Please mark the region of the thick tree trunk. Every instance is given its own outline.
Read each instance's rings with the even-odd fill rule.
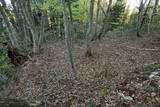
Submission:
[[[67,48],[68,58],[69,56],[70,68],[72,69],[70,69],[72,73],[76,74],[74,73],[76,73],[74,65],[74,63],[72,55],[72,50],[70,44],[71,40],[70,42],[71,35],[69,35],[69,33],[67,21],[66,8],[66,4],[65,0],[61,0],[63,8],[63,12],[64,26],[65,37],[65,41]]]
[[[94,0],[90,0],[90,11],[89,15],[90,13],[89,18],[89,26],[86,36],[86,43],[85,56],[88,57],[92,56],[91,48],[89,44],[92,38],[92,36],[93,32],[92,34],[93,28],[93,16],[94,4]]]

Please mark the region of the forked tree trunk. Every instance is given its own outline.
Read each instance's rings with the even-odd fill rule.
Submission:
[[[61,0],[63,8],[63,13],[64,27],[65,37],[65,41],[67,49],[67,53],[69,58],[70,67],[71,73],[74,73],[74,76],[76,72],[75,71],[74,63],[72,55],[72,50],[70,44],[71,40],[70,42],[71,38],[70,40],[71,36],[70,34],[69,36],[68,24],[66,12],[66,4],[65,0]]]

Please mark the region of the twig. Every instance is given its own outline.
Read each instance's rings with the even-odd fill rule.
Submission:
[[[160,62],[160,61],[154,61],[156,62],[147,63],[142,66],[148,66],[156,64],[159,64]]]

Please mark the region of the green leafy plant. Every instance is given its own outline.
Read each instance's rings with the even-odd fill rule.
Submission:
[[[9,81],[13,78],[16,72],[16,70],[14,66],[10,63],[10,60],[8,56],[7,55],[7,49],[8,51],[7,46],[4,45],[4,42],[7,42],[3,39],[5,38],[0,37],[0,52],[1,50],[0,59],[0,90],[4,89]]]
[[[96,105],[93,99],[89,99],[88,104],[87,102],[87,107],[96,107]]]

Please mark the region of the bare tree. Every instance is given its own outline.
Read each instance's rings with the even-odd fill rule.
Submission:
[[[71,41],[70,37],[71,39],[71,35],[69,35],[68,24],[67,17],[66,8],[66,4],[65,0],[61,0],[63,8],[63,13],[64,27],[65,37],[65,41],[67,48],[68,58],[69,56],[70,67],[71,73],[75,73],[73,74],[77,73],[75,71],[74,63],[72,55],[71,45],[70,41],[71,43],[70,39]]]
[[[89,20],[89,25],[88,30],[86,36],[86,43],[85,56],[88,57],[92,56],[91,49],[90,45],[89,44],[92,38],[93,22],[93,14],[94,4],[94,0],[90,0],[90,7]]]

